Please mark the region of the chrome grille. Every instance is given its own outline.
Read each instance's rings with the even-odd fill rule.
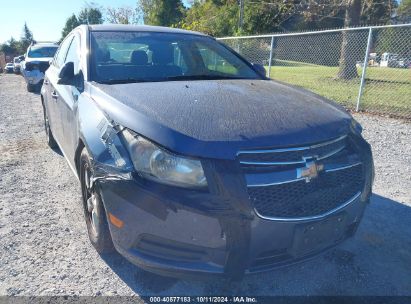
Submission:
[[[364,183],[362,175],[362,165],[359,164],[353,167],[324,173],[317,178],[308,183],[303,180],[265,187],[248,187],[248,193],[257,213],[264,217],[285,218],[290,218],[312,217],[324,214],[338,208],[344,203],[349,201],[360,193]]]
[[[246,165],[282,165],[304,163],[304,157],[315,157],[318,159],[323,159],[331,156],[339,152],[345,148],[347,143],[346,135],[333,140],[320,144],[304,147],[300,147],[283,149],[263,150],[257,150],[249,151],[245,150],[238,153],[238,158],[241,164]]]
[[[347,137],[343,136],[327,142],[304,147],[295,147],[283,149],[248,151],[239,151],[238,159],[245,175],[249,197],[257,214],[263,218],[291,220],[319,217],[329,214],[341,208],[359,196],[364,186],[364,181],[362,164],[356,152],[350,145]],[[307,165],[313,162],[319,165],[320,171],[312,178],[301,177],[301,170],[307,169]]]
[[[38,70],[43,73],[49,68],[49,63],[47,62],[27,62],[25,67],[26,71],[29,71]]]

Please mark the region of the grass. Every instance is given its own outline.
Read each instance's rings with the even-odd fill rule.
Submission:
[[[366,71],[365,86],[360,105],[360,110],[378,113],[393,115],[406,118],[411,118],[411,69],[384,68],[376,67],[368,67]],[[271,67],[271,78],[299,86],[303,87],[325,97],[338,102],[348,108],[355,109],[360,85],[360,77],[350,80],[340,80],[335,78],[338,72],[338,67],[332,67],[286,61],[288,62],[277,62],[278,65]],[[361,77],[362,68],[357,68],[358,74]]]

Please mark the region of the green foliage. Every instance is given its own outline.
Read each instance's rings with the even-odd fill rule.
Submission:
[[[373,50],[379,54],[382,54],[386,52],[396,54],[402,57],[411,57],[411,39],[405,37],[411,37],[411,27],[405,27],[403,28],[388,28],[384,29],[374,30],[373,38],[372,42],[375,47]]]
[[[239,8],[236,0],[223,0],[219,1],[215,0],[206,0],[204,1],[196,0],[193,4],[191,8],[187,11],[186,16],[177,26],[185,29],[203,32],[215,36],[229,36],[237,34],[238,30],[238,22]]]
[[[136,9],[133,8],[128,6],[117,7],[119,8],[111,7],[107,7],[106,12],[106,17],[109,23],[118,24],[132,24],[136,23],[137,19],[137,13]]]
[[[352,5],[354,1],[350,0],[343,1],[339,0],[316,0],[318,1],[313,1],[294,3],[295,7],[296,15],[287,22],[284,22],[288,30],[312,30],[328,28],[336,28],[344,26],[346,8]],[[371,25],[390,24],[391,16],[397,5],[396,0],[361,0],[361,2],[358,13],[360,17],[358,22],[365,25]]]
[[[30,29],[28,28],[27,23],[25,23],[23,28],[23,32],[20,41],[20,46],[19,46],[21,50],[22,51],[24,52],[32,42],[33,40],[33,35]]]
[[[26,23],[25,23],[23,27],[22,35],[19,41],[15,39],[12,37],[5,43],[0,45],[0,51],[9,56],[13,56],[14,57],[18,55],[24,54],[29,46],[33,40],[33,35]]]
[[[138,7],[141,9],[140,14],[142,17],[145,24],[150,25],[168,26],[172,26],[180,22],[184,15],[185,9],[181,0],[138,0]]]
[[[101,10],[98,8],[83,8],[78,15],[78,22],[81,24],[102,24],[103,22],[103,18]]]
[[[250,3],[245,2],[243,34],[262,34],[264,33],[281,31],[282,29],[281,24],[286,20],[293,15],[294,11],[294,3],[290,1],[279,1],[265,0],[261,0],[258,2],[255,1]]]
[[[363,7],[361,13],[361,23],[369,25],[390,24],[391,17],[394,11],[398,5],[396,0],[387,0],[383,1],[379,0],[363,0]]]
[[[397,12],[400,20],[404,22],[411,22],[411,0],[402,0],[399,5],[398,8]]]
[[[292,1],[272,0],[264,0],[246,1],[244,11],[244,20],[242,29],[239,29],[239,5],[237,0],[209,0],[201,1],[197,0],[187,12],[183,21],[179,23],[180,27],[187,29],[204,32],[214,36],[219,36],[253,34],[259,34],[277,31],[281,30],[280,24],[292,15],[294,10],[294,5]]]
[[[346,9],[353,1],[329,0],[310,0],[306,1],[288,0],[245,0],[243,28],[239,30],[239,0],[194,0],[193,5],[187,10],[184,18],[176,25],[185,29],[200,31],[215,36],[258,34],[272,33],[280,31],[301,30],[311,30],[340,27],[344,25]],[[391,16],[397,5],[395,0],[361,0],[359,21],[363,24],[390,24]],[[138,2],[154,3],[156,0],[141,0]],[[407,4],[401,4],[403,11],[407,13]],[[409,3],[411,0],[403,0],[404,3]]]
[[[80,25],[79,21],[74,13],[73,15],[67,19],[64,27],[62,31],[62,36],[60,40],[60,42],[75,28]]]
[[[60,43],[73,29],[82,24],[102,24],[103,22],[103,15],[101,9],[97,7],[92,7],[90,8],[83,8],[77,16],[73,13],[69,18],[67,18],[65,25],[62,31],[62,35],[60,39]]]
[[[20,49],[19,48],[19,42],[12,37],[8,41],[0,46],[0,52],[2,52],[7,55],[12,56],[14,56],[19,53]]]
[[[273,66],[271,70],[271,78],[302,87],[312,91],[320,95],[335,101],[351,109],[355,108],[358,93],[359,79],[343,80],[338,80],[334,78],[338,71],[338,67],[329,67],[310,64],[305,64],[301,62],[290,62],[285,61],[278,62],[279,66]],[[411,118],[411,100],[409,97],[411,93],[411,69],[384,68],[376,67],[367,67],[365,91],[361,100],[360,108],[372,112],[397,115],[401,115],[406,118]],[[362,72],[362,68],[357,68],[359,75]]]

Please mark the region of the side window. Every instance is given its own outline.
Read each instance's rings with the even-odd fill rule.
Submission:
[[[188,68],[181,50],[179,46],[177,44],[173,44],[174,50],[174,57],[173,64],[181,68],[182,72],[185,73],[187,72]]]
[[[233,75],[237,75],[239,73],[238,68],[231,64],[227,62],[224,58],[219,55],[213,50],[209,48],[205,45],[199,44],[197,44],[198,49],[201,55],[205,67],[210,71],[216,72]]]
[[[72,40],[73,40],[73,36],[70,36],[64,40],[60,46],[60,47],[56,56],[54,59],[53,65],[59,68],[64,64],[68,48],[69,47]]]
[[[65,64],[67,62],[73,62],[74,64],[74,72],[76,75],[79,71],[80,57],[80,44],[78,35],[76,35],[72,41],[68,50],[67,55],[65,60]]]

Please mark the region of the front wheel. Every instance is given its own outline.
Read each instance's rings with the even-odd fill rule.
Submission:
[[[44,105],[43,106],[44,124],[44,125],[46,136],[48,146],[53,149],[57,148],[57,143],[54,138],[54,137],[50,128],[49,121],[46,109]]]
[[[93,170],[88,152],[84,147],[80,157],[80,179],[81,185],[84,214],[90,241],[97,251],[98,253],[102,254],[112,252],[114,248],[111,237],[103,204],[99,194],[96,188],[93,184]]]
[[[30,92],[34,92],[36,88],[35,86],[31,84],[27,84],[27,91]]]

